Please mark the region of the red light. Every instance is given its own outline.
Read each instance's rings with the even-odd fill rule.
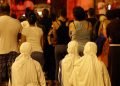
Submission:
[[[51,0],[47,0],[47,3],[50,4],[51,2]]]

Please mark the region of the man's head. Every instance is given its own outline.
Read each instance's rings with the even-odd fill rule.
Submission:
[[[0,14],[5,14],[9,15],[10,11],[10,6],[7,4],[1,4],[0,7]]]

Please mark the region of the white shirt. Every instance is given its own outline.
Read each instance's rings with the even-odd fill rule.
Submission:
[[[36,26],[31,26],[26,28],[25,27],[22,31],[22,33],[25,37],[26,35],[26,41],[30,43],[31,43],[32,47],[32,52],[36,51],[41,52],[43,52],[40,42],[41,37],[42,39],[43,33],[42,29]]]
[[[20,30],[22,27],[19,21],[10,17],[11,16],[0,16],[0,54],[5,54],[11,52],[9,51],[14,51],[18,52],[18,47],[17,38],[18,34],[20,31]]]

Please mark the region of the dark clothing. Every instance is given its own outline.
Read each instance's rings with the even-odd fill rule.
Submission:
[[[55,56],[56,66],[56,70],[55,79],[58,80],[58,74],[59,66],[59,62],[64,58],[67,53],[67,45],[56,45],[55,48]]]
[[[116,19],[114,20],[113,20],[108,24],[107,29],[107,37],[110,37],[111,39],[111,43],[114,44],[120,44],[120,19]]]
[[[45,68],[44,70],[46,71],[46,77],[47,75],[46,79],[49,80],[55,80],[55,61],[54,50],[54,46],[50,45],[47,47],[46,53],[47,51],[47,57],[49,58],[46,58],[46,63],[48,63],[44,65],[44,69]]]
[[[89,18],[86,20],[92,24],[92,26],[91,37],[91,41],[95,42],[95,40],[96,40],[98,35],[96,34],[98,34],[99,24],[98,20],[95,18]]]
[[[11,52],[7,54],[0,54],[0,83],[7,82],[8,82],[9,79],[11,75],[11,68],[12,64],[15,60],[15,59],[18,55],[19,54],[15,52]]]
[[[94,27],[95,23],[96,25],[97,19],[95,18],[89,18],[86,20],[92,24],[92,27]]]
[[[52,22],[51,18],[47,17],[43,17],[43,19],[42,17],[40,21],[41,25],[42,25],[46,28],[43,29],[43,31],[45,34],[46,36],[48,34],[50,27],[51,29]]]
[[[66,27],[66,22],[65,22],[58,20],[62,23],[61,24],[57,30],[56,32],[57,38],[57,44],[66,44],[70,41],[69,34],[69,30],[67,26]]]
[[[108,59],[108,63],[109,61],[108,66],[108,68],[111,80],[111,84],[113,84],[110,86],[120,86],[120,46],[110,46],[109,50]]]
[[[96,20],[96,22],[93,28],[92,28],[91,41],[95,42],[98,37],[98,34],[100,23],[99,19],[97,22]]]
[[[43,69],[44,63],[44,56],[42,52],[35,51],[33,52],[32,52],[31,56],[32,58],[40,63]]]
[[[107,36],[111,38],[111,42],[108,55],[109,55],[108,58],[108,68],[111,80],[111,82],[112,86],[120,86],[120,20],[118,19],[114,19],[116,20],[113,20],[108,24],[107,29]]]
[[[69,30],[67,26],[66,25],[66,21],[63,21],[59,20],[61,24],[57,30],[56,33],[57,37],[56,41],[57,39],[57,44],[55,46],[55,54],[56,68],[55,79],[58,80],[58,74],[59,66],[59,62],[64,58],[67,53],[67,45],[70,40],[69,34]]]

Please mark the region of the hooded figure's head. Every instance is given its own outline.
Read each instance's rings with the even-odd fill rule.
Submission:
[[[78,47],[78,42],[74,40],[70,42],[69,41],[67,50],[68,54],[77,54],[75,55],[79,54]]]
[[[23,45],[20,46],[20,53],[23,54],[31,54],[32,48],[31,44],[29,42],[25,42],[21,44]]]
[[[87,42],[84,48],[84,55],[88,54],[89,55],[96,55],[97,51],[97,45],[93,42]]]

